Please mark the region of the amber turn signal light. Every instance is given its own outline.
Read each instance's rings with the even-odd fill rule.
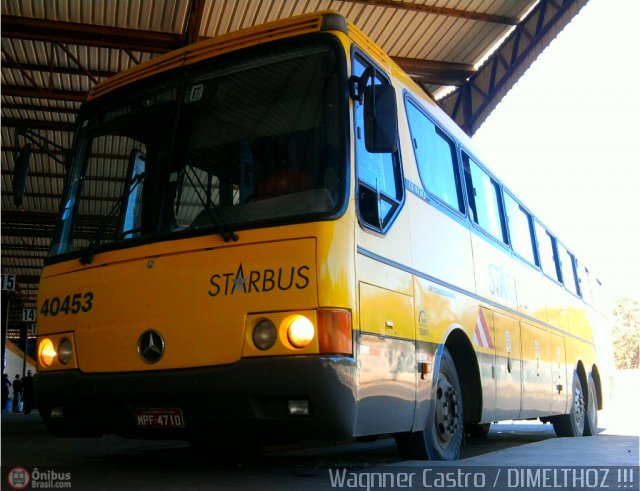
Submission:
[[[318,335],[319,349],[320,353],[329,354],[344,354],[353,355],[352,321],[351,312],[346,310],[334,310],[322,309],[317,311],[318,327]]]

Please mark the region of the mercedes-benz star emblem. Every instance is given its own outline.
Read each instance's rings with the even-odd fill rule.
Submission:
[[[140,337],[138,341],[138,352],[141,358],[147,363],[152,364],[158,362],[164,353],[165,344],[162,336],[156,330],[146,330]]]

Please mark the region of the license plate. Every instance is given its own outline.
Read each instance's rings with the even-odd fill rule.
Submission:
[[[169,429],[184,428],[184,420],[181,409],[177,408],[145,408],[143,409],[136,409],[135,412],[136,426],[140,428],[160,428]]]

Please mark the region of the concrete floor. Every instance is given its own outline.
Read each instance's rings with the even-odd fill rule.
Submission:
[[[315,447],[265,447],[255,458],[238,463],[224,463],[201,460],[185,443],[167,441],[155,442],[128,440],[112,436],[96,439],[58,439],[50,436],[36,412],[30,415],[10,414],[2,415],[2,489],[9,489],[6,476],[15,466],[23,466],[33,475],[40,476],[40,485],[52,473],[69,473],[69,479],[48,479],[56,486],[71,484],[73,490],[174,490],[228,489],[241,490],[306,490],[335,489],[341,486],[332,486],[331,473],[340,470],[346,477],[388,473],[414,475],[411,489],[425,489],[434,483],[421,480],[424,472],[466,472],[487,474],[486,487],[490,488],[496,472],[503,472],[496,481],[498,488],[521,489],[542,489],[547,481],[535,481],[541,488],[528,486],[518,487],[520,474],[514,474],[517,466],[583,466],[590,468],[606,466],[639,466],[638,452],[640,425],[637,415],[640,375],[619,387],[616,398],[600,415],[600,435],[593,437],[571,438],[556,438],[551,426],[533,422],[516,422],[493,425],[487,438],[468,440],[462,451],[461,460],[453,463],[440,463],[420,461],[401,462],[392,439],[381,439],[375,442]],[[613,489],[638,489],[640,470],[636,467],[633,479],[614,468],[606,477],[601,474],[586,476],[596,479],[607,478],[597,482]],[[342,488],[367,489],[368,481],[361,481],[344,482]],[[589,486],[594,483],[581,481],[578,475],[578,482],[555,482],[572,487]],[[406,482],[387,482],[384,489],[406,488]],[[471,488],[473,483],[457,483],[457,487]]]
[[[410,472],[419,475],[427,467],[434,469],[450,466],[474,471],[499,466],[606,466],[617,465],[632,466],[638,464],[638,436],[609,434],[607,430],[595,437],[571,438],[556,438],[550,425],[524,423],[493,425],[487,438],[467,441],[459,462],[444,464],[420,461],[401,462],[392,439],[383,439],[375,442],[307,448],[264,448],[256,458],[241,463],[225,464],[204,461],[192,453],[188,446],[179,442],[151,442],[127,440],[112,436],[96,439],[57,439],[49,435],[37,415],[3,415],[2,434],[2,467],[4,476],[15,466],[24,466],[28,470],[70,472],[72,489],[110,490],[117,489],[239,489],[275,489],[332,489],[328,469],[342,469],[351,472]],[[417,480],[415,489],[426,489]],[[2,488],[8,489],[3,477]],[[636,470],[636,484],[639,477]]]

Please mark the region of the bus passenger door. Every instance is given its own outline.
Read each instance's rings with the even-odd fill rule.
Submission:
[[[549,367],[549,334],[546,330],[521,321],[521,337],[523,377],[523,392],[521,418],[529,418],[545,416],[549,415],[551,392],[551,371]]]
[[[520,324],[518,320],[494,311],[495,345],[495,397],[494,420],[519,419],[522,400],[522,366]]]

